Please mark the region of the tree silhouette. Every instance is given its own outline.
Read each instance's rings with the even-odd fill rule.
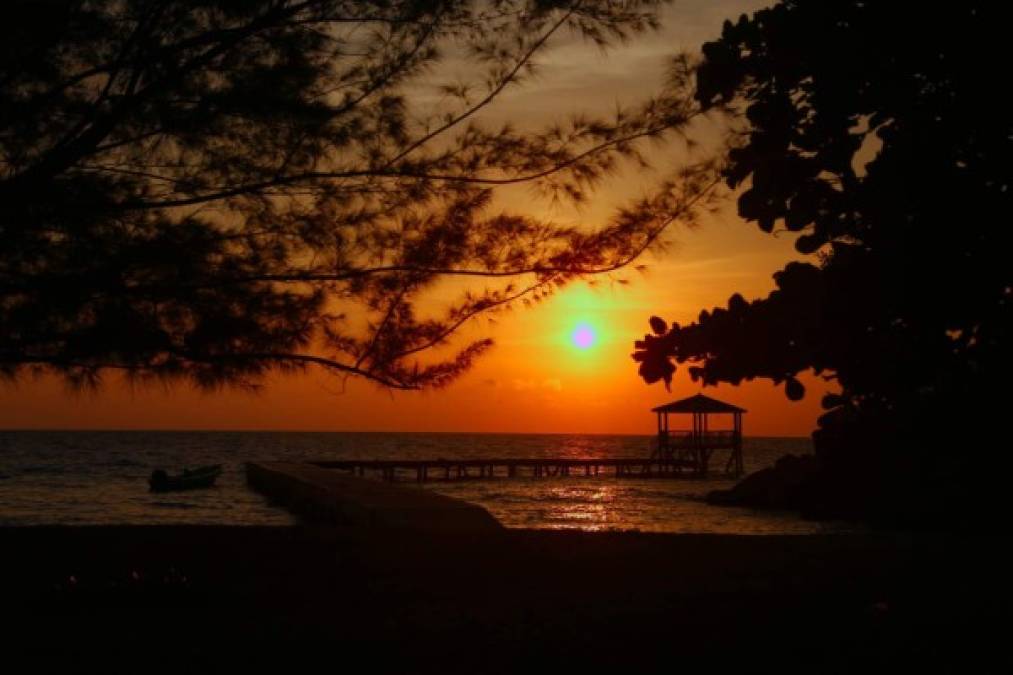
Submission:
[[[422,0],[251,0],[247,2],[99,0],[90,2],[7,2],[0,27],[0,326],[0,374],[13,378],[32,370],[60,371],[72,384],[96,384],[104,371],[117,368],[136,378],[187,378],[201,386],[255,385],[268,370],[317,366],[399,388],[439,387],[457,375],[490,344],[486,339],[466,345],[446,360],[421,358],[473,316],[518,300],[536,299],[584,275],[618,270],[652,244],[672,219],[688,216],[709,191],[708,167],[688,168],[679,182],[621,212],[600,230],[575,229],[490,209],[495,186],[528,182],[548,195],[580,201],[623,158],[638,159],[637,139],[658,137],[701,111],[681,90],[602,120],[577,116],[534,132],[481,123],[480,114],[501,92],[530,76],[548,39],[566,30],[605,48],[657,25],[656,2],[497,0],[482,2]],[[488,286],[463,292],[442,314],[419,308],[441,277],[486,277]],[[447,62],[469,68],[469,78],[441,85],[438,102],[423,85]],[[685,85],[689,71],[674,74]]]
[[[636,345],[641,374],[647,382],[670,381],[678,363],[688,363],[691,377],[708,385],[760,377],[783,383],[788,399],[802,399],[805,389],[795,376],[809,368],[835,382],[841,391],[827,397],[814,439],[826,489],[820,498],[853,513],[911,509],[941,509],[959,482],[966,495],[977,492],[967,476],[980,474],[981,454],[995,447],[1005,396],[995,396],[1008,385],[1011,282],[1004,221],[1010,215],[1010,155],[1013,133],[1009,112],[989,101],[998,83],[993,66],[1003,61],[1006,23],[992,3],[970,2],[947,10],[913,9],[905,3],[795,0],[725,24],[721,39],[705,45],[696,94],[701,104],[739,115],[743,125],[723,173],[730,187],[744,186],[738,200],[739,214],[766,232],[797,232],[796,249],[817,259],[810,263],[792,262],[774,276],[777,288],[768,297],[748,302],[739,295],[685,327],[652,319],[652,333]],[[988,455],[993,476],[1009,460]]]

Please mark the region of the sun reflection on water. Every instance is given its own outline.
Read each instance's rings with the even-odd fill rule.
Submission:
[[[544,499],[548,504],[540,513],[541,520],[550,527],[568,528],[573,527],[590,531],[598,531],[614,527],[618,524],[615,502],[619,486],[600,483],[596,485],[563,485],[548,487]]]

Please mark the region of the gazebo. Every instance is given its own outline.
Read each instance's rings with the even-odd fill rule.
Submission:
[[[729,450],[730,454],[724,470],[729,475],[740,476],[743,472],[742,449],[742,415],[748,411],[742,408],[701,394],[693,396],[653,408],[652,412],[657,413],[658,443],[655,456],[662,465],[677,466],[688,466],[701,476],[706,476],[711,455],[717,450]],[[672,430],[669,418],[670,414],[687,414],[692,416],[692,428]],[[731,415],[732,429],[711,429],[709,415]]]

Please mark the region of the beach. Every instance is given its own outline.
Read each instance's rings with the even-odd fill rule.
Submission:
[[[516,530],[455,535],[329,527],[101,526],[0,528],[5,650],[41,671],[57,668],[139,672],[274,666],[289,672],[325,669],[347,672],[535,672],[540,669],[634,672],[723,671],[734,666],[809,672],[871,672],[891,667],[936,672],[970,672],[977,663],[996,673],[1012,660],[1002,640],[1012,617],[1005,536],[884,533],[794,536],[747,536]]]

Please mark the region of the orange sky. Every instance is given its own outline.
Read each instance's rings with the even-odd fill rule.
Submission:
[[[662,385],[646,386],[638,377],[630,356],[633,341],[644,333],[651,313],[686,324],[702,309],[723,303],[736,290],[748,298],[766,294],[772,287],[771,274],[795,255],[792,238],[766,235],[735,217],[732,203],[722,213],[707,219],[699,229],[673,231],[674,247],[662,257],[647,257],[650,270],[645,277],[630,271],[630,286],[572,287],[538,307],[495,316],[495,325],[482,319],[467,327],[465,338],[492,335],[498,344],[472,371],[446,390],[420,393],[388,392],[361,381],[342,382],[319,372],[274,379],[258,394],[230,391],[204,395],[185,388],[133,391],[112,379],[97,393],[71,394],[54,378],[0,386],[0,428],[377,430],[628,433],[654,433],[654,420],[648,408],[699,391],[681,368],[669,394]],[[702,41],[719,33],[722,20],[767,4],[742,1],[679,1],[665,13],[665,30],[605,56],[574,41],[562,40],[545,58],[541,78],[503,99],[488,117],[521,118],[535,123],[575,111],[607,112],[619,101],[631,102],[659,85],[665,57],[679,50],[698,48]],[[745,433],[756,435],[806,435],[813,429],[824,384],[804,377],[809,393],[801,403],[791,403],[768,380],[707,390],[707,394],[747,407]],[[601,223],[615,206],[646,192],[656,175],[631,173],[615,178],[597,193],[593,203],[579,211],[539,202],[521,190],[503,194],[498,201],[506,207],[561,221]],[[590,349],[578,350],[568,336],[581,321],[593,327],[597,340]],[[664,158],[677,156],[669,147]]]

